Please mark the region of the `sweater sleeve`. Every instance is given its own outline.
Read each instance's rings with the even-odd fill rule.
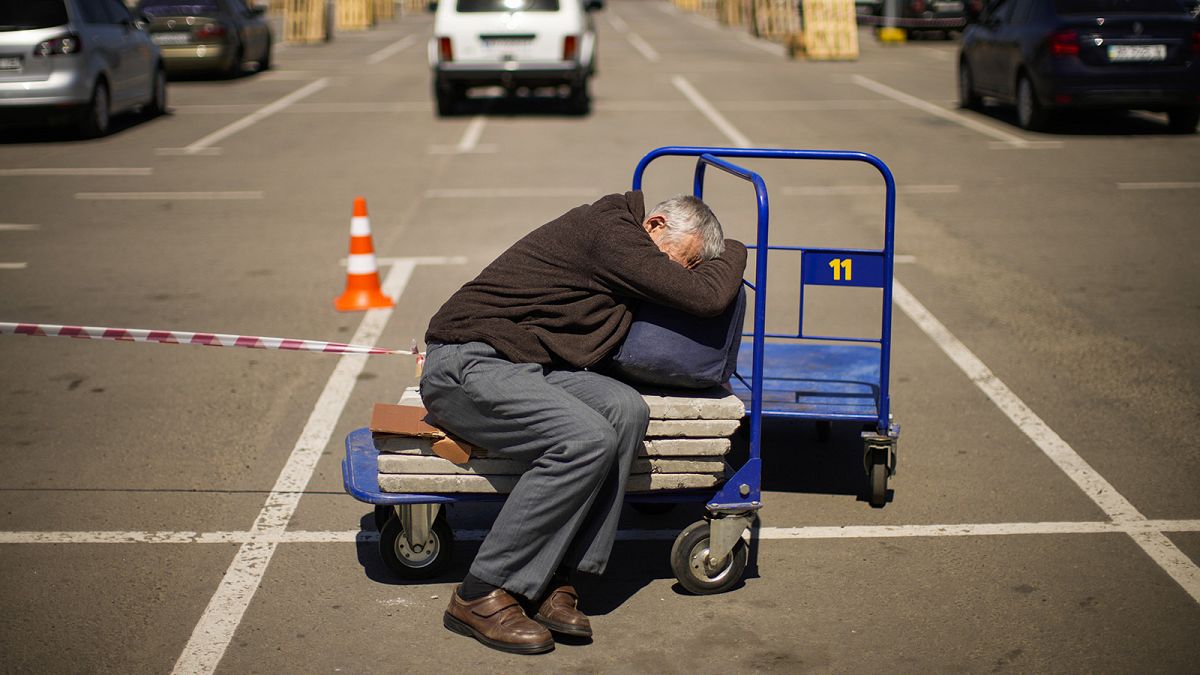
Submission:
[[[719,315],[733,301],[741,285],[747,257],[746,246],[735,240],[727,239],[724,253],[717,258],[703,262],[689,270],[673,261],[657,247],[641,225],[623,222],[606,228],[603,234],[598,233],[593,247],[594,275],[597,281],[616,294],[673,307],[694,315],[703,317]]]

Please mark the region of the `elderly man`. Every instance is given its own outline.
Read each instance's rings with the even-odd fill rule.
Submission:
[[[577,571],[599,575],[604,572],[614,540],[628,476],[648,426],[648,409],[632,387],[593,371],[627,335],[636,303],[645,301],[672,306],[698,316],[717,316],[736,298],[746,261],[746,248],[739,242],[724,239],[720,224],[705,203],[691,196],[676,196],[646,212],[641,191],[605,196],[593,204],[579,207],[527,234],[453,295],[432,318],[426,335],[427,359],[420,387],[425,406],[437,425],[496,456],[527,460],[532,463],[511,492],[444,616],[444,626],[501,651],[532,654],[553,650],[552,632],[579,637],[591,637],[590,620],[577,609],[578,596],[568,577]],[[536,609],[531,620],[517,598]]]

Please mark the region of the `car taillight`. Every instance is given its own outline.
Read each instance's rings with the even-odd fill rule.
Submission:
[[[453,52],[451,40],[449,37],[441,37],[438,42],[440,59],[446,62],[453,61]]]
[[[38,44],[33,51],[33,56],[41,56],[64,55],[75,54],[81,51],[83,45],[81,39],[76,34],[70,34],[60,37],[44,41]]]
[[[1195,55],[1200,56],[1200,30],[1193,32],[1191,44],[1192,52]]]
[[[577,36],[569,35],[564,38],[563,49],[563,60],[574,60],[576,56],[578,44],[578,40]]]
[[[1049,39],[1049,48],[1052,55],[1057,57],[1078,56],[1080,52],[1078,32],[1071,30],[1061,30],[1052,34]]]
[[[926,3],[922,0],[913,0],[910,4],[910,8],[912,13],[916,14],[920,14],[924,12],[926,7]]]
[[[209,23],[196,30],[194,34],[197,39],[217,38],[225,35],[227,31],[226,26],[219,24]]]

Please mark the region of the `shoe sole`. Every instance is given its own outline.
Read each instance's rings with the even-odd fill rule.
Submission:
[[[553,640],[543,643],[528,645],[517,645],[496,641],[485,636],[467,624],[454,617],[447,612],[444,616],[443,621],[445,627],[455,633],[473,638],[488,647],[504,652],[524,655],[545,653],[554,649],[555,645]]]
[[[548,629],[554,632],[574,637],[582,637],[591,638],[593,634],[590,628],[583,628],[555,622],[548,619],[539,613],[534,616],[533,619]]]

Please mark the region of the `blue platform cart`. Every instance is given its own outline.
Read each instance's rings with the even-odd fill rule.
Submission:
[[[681,586],[699,595],[726,591],[740,581],[749,559],[749,532],[761,507],[761,447],[764,418],[804,419],[826,425],[837,421],[862,424],[863,462],[872,506],[886,505],[889,478],[895,471],[899,426],[891,422],[889,388],[895,196],[895,181],[887,165],[872,155],[863,152],[675,146],[654,149],[642,158],[635,169],[632,188],[641,189],[645,169],[655,159],[670,156],[696,159],[692,194],[702,199],[708,166],[751,183],[757,203],[757,226],[754,270],[745,284],[754,295],[751,332],[746,334],[731,388],[746,403],[749,432],[748,458],[715,493],[695,490],[627,495],[627,501],[641,505],[703,501],[707,517],[682,530],[670,551],[672,569]],[[878,249],[819,248],[770,243],[768,194],[761,175],[730,161],[740,159],[768,159],[865,162],[879,170],[886,187],[883,247]],[[381,492],[378,484],[377,449],[369,429],[358,429],[348,435],[342,468],[346,491],[360,501],[374,504],[382,559],[395,574],[406,579],[430,578],[441,572],[448,562],[454,537],[441,506],[455,502],[504,500],[504,495],[462,494],[402,494]],[[804,331],[804,288],[816,285],[882,289],[879,338],[845,337],[809,334]],[[795,333],[772,333],[765,330],[768,313],[767,271],[771,255],[799,257],[800,275],[799,321]]]

